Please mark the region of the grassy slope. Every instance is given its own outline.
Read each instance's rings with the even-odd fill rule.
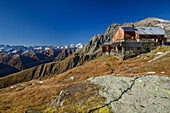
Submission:
[[[141,75],[148,74],[147,72],[155,72],[156,75],[165,76],[170,76],[170,56],[169,54],[153,62],[147,62],[150,60],[154,58],[156,56],[150,56],[150,53],[147,53],[128,60],[122,61],[123,60],[118,60],[111,56],[103,56],[95,59],[91,61],[86,62],[81,66],[71,69],[61,74],[59,74],[55,76],[45,80],[44,81],[43,83],[38,83],[37,84],[38,80],[33,80],[28,82],[16,84],[17,85],[13,85],[14,88],[9,87],[2,89],[0,89],[0,112],[4,113],[9,112],[15,112],[17,113],[22,112],[27,110],[30,105],[34,110],[43,110],[47,108],[51,102],[51,98],[56,98],[61,90],[74,86],[74,84],[79,84],[81,80],[82,81],[85,80],[90,77],[110,74],[118,76],[137,76]],[[151,52],[167,51],[170,50],[170,47],[161,47]],[[110,68],[111,65],[114,68],[115,72],[111,74],[112,70]],[[75,77],[72,81],[71,77]],[[35,84],[33,85],[29,85],[33,83]],[[161,73],[163,71],[166,73]],[[86,93],[88,92],[83,92]],[[61,109],[62,110],[65,108]]]
[[[40,79],[45,79],[50,77],[56,74],[56,73],[58,74],[66,71],[67,70],[65,64],[66,63],[67,63],[75,56],[73,55],[68,58],[67,57],[64,61],[56,62],[52,62],[36,66],[29,69],[24,70],[17,73],[12,74],[2,78],[0,78],[0,88],[1,88],[12,85],[16,83],[24,82],[29,81],[33,79],[39,78]]]

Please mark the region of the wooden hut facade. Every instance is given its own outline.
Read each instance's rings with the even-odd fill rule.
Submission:
[[[139,54],[148,52],[153,49],[156,48],[157,45],[164,45],[166,42],[166,38],[164,37],[165,33],[166,32],[162,29],[158,27],[137,27],[131,26],[133,27],[129,27],[119,26],[115,34],[112,39],[112,44],[103,44],[102,47],[102,52],[105,53],[107,52],[107,54],[112,55],[117,57],[121,59],[126,59],[130,57],[135,56]]]

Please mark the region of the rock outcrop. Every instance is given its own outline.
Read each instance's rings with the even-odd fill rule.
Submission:
[[[68,57],[76,51],[74,48],[70,48],[66,49],[65,48],[62,50],[63,51],[59,53],[57,57],[55,57],[54,61],[61,61]]]
[[[157,18],[147,18],[147,19],[134,23],[136,26],[140,26],[151,27],[159,27],[165,30],[166,32],[165,36],[166,38],[170,38],[170,20],[165,20]]]
[[[46,63],[51,62],[55,59],[55,60],[60,61],[66,58],[72,54],[77,50],[82,48],[83,46],[84,45],[80,43],[76,45],[74,44],[68,45],[55,47],[49,46],[14,46],[4,45],[0,45],[0,63],[4,64],[5,65],[9,65],[7,66],[12,68],[1,69],[0,67],[0,77],[6,76],[8,75],[24,69],[26,69],[42,64]]]
[[[170,100],[170,78],[168,77],[152,75],[145,76],[131,77],[132,78],[124,77],[119,77],[108,75],[104,75],[106,76],[93,77],[88,79],[88,81],[94,82],[94,83],[102,86],[106,86],[104,90],[100,90],[99,93],[102,96],[107,98],[106,102],[105,100],[105,105],[91,109],[90,112],[98,110],[104,107],[110,106],[112,108],[110,109],[112,112],[127,113],[136,113],[140,112],[143,113],[147,112],[151,113],[160,112],[165,112],[163,113],[169,112],[170,108],[169,107],[170,103],[169,98]]]
[[[101,48],[100,47],[101,44],[105,43],[110,42],[117,29],[121,24],[113,23],[114,24],[110,25],[109,26],[105,32],[104,34],[98,34],[91,38],[88,42],[83,49],[82,53],[91,55],[96,53],[96,52],[100,51]]]
[[[100,113],[111,113],[140,113],[162,113],[160,112],[168,113],[170,109],[169,107],[170,103],[169,101],[170,97],[170,78],[168,77],[153,75],[146,75],[135,77],[128,77],[108,75],[103,75],[105,76],[91,77],[84,81],[76,83],[60,91],[60,94],[55,98],[57,99],[52,99],[52,101],[48,108],[47,107],[46,112],[71,112],[75,112]]]
[[[62,59],[61,63],[57,61],[57,62],[48,63],[44,64],[48,67],[51,67],[46,70],[45,69],[47,68],[37,68],[40,66],[34,67],[34,68],[22,71],[19,74],[23,75],[25,75],[22,73],[30,73],[30,71],[33,72],[36,67],[36,69],[37,72],[42,72],[42,69],[44,73],[39,73],[39,77],[38,78],[47,78],[64,72],[70,69],[80,65],[84,62],[88,60],[91,60],[102,55],[100,46],[101,44],[110,42],[118,27],[122,25],[121,24],[113,23],[111,26],[110,24],[107,30],[106,30],[104,34],[98,34],[92,37],[85,46],[74,53],[67,58],[63,60],[64,56],[66,56],[66,51],[63,51],[57,58],[56,56],[56,60]],[[169,34],[170,22],[170,21],[156,18],[150,18],[134,23],[136,26],[155,26],[160,27],[166,30],[166,36],[170,38]],[[125,23],[124,26],[131,26],[133,23]],[[29,78],[37,78],[35,74],[36,73],[33,73],[32,77]],[[14,83],[18,83],[20,81],[18,80]],[[13,74],[16,76],[18,75],[18,72],[17,74]],[[21,80],[22,82],[25,80]],[[24,78],[23,76],[22,78]],[[4,79],[6,79],[5,77]],[[30,80],[32,79],[28,79]],[[12,85],[11,83],[10,85]],[[2,86],[4,86],[3,84]]]

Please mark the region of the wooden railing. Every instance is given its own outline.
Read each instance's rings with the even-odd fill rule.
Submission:
[[[117,51],[115,50],[111,50],[111,52],[117,54],[122,55],[127,55],[136,54],[140,54],[142,52],[139,50],[129,50],[124,52],[124,54],[123,54],[121,50]]]

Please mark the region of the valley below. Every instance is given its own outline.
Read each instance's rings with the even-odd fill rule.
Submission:
[[[128,23],[120,24],[114,23],[108,27],[104,34],[97,34],[92,37],[84,47],[81,43],[77,46],[54,49],[54,48],[45,49],[38,47],[40,50],[35,49],[30,50],[16,49],[23,52],[13,53],[17,51],[10,52],[4,49],[6,46],[1,47],[0,60],[0,113],[78,113],[133,113],[152,113],[159,112],[168,113],[170,109],[170,46],[159,46],[147,53],[141,54],[125,60],[119,59],[111,55],[103,55],[101,48],[101,44],[110,42],[116,30],[120,26],[131,26],[133,23]],[[166,37],[170,38],[169,36],[170,30],[170,21],[156,18],[149,18],[135,23],[136,26],[150,26],[163,27],[166,32]],[[47,62],[39,62],[50,58],[52,59]],[[24,65],[30,62],[31,63],[28,67]],[[13,70],[11,73],[9,69]]]
[[[0,89],[0,112],[4,113],[7,112],[21,112],[25,111],[30,112],[72,112],[126,112],[169,112],[169,94],[170,86],[169,88],[170,78],[169,80],[170,72],[170,67],[169,66],[170,60],[169,53],[152,62],[148,62],[159,56],[160,56],[160,52],[164,53],[170,51],[170,47],[158,47],[157,49],[145,54],[140,55],[131,59],[125,60],[126,61],[119,60],[111,56],[101,56],[93,60],[84,62],[83,64],[77,67],[70,69],[64,73],[58,74],[47,79],[33,79],[33,80],[12,85],[8,87]]]

